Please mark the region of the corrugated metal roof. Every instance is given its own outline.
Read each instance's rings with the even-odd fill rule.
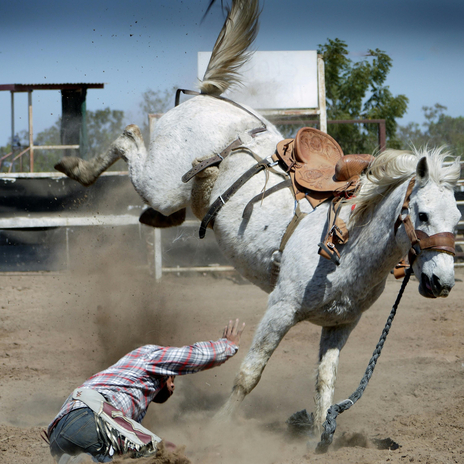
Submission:
[[[91,88],[94,89],[104,89],[104,83],[59,83],[57,84],[0,84],[0,91],[5,90],[17,92],[23,92],[35,90],[74,90],[86,88],[87,89]]]

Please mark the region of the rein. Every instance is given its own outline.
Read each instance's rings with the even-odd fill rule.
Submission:
[[[338,415],[350,408],[360,399],[372,375],[378,359],[380,355],[394,318],[396,314],[396,311],[412,272],[412,267],[407,269],[401,288],[385,325],[378,343],[369,362],[364,375],[358,387],[349,398],[333,405],[328,410],[326,420],[323,425],[324,431],[321,436],[321,440],[316,447],[316,453],[321,454],[326,453],[333,440],[333,435],[336,429],[336,419]]]
[[[321,440],[316,447],[316,453],[321,454],[326,453],[333,440],[333,436],[336,429],[336,419],[338,415],[352,407],[362,396],[372,375],[378,359],[380,355],[405,289],[410,277],[413,272],[412,267],[413,262],[423,250],[430,250],[455,255],[455,238],[453,234],[448,232],[439,233],[429,236],[424,232],[414,228],[409,213],[410,196],[415,184],[414,176],[410,181],[405,196],[400,214],[395,222],[394,231],[396,236],[399,226],[403,224],[411,244],[411,248],[409,252],[409,261],[410,265],[406,270],[404,279],[401,287],[381,335],[381,336],[358,387],[349,398],[330,406],[327,413],[326,420],[323,425],[324,431],[321,435]]]

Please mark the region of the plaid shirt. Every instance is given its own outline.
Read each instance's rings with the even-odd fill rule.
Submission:
[[[193,373],[220,365],[237,352],[238,347],[227,339],[223,338],[217,341],[200,342],[193,345],[179,348],[153,345],[145,345],[127,354],[112,366],[105,370],[94,375],[82,384],[80,388],[84,387],[94,389],[104,396],[108,402],[121,411],[125,416],[135,420],[141,422],[147,411],[148,406],[164,385],[167,377]],[[70,395],[49,427],[49,431],[63,416],[75,409],[86,407],[84,403],[72,399],[72,395]]]

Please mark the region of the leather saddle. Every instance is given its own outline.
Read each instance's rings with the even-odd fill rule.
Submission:
[[[368,154],[358,154],[344,155],[340,145],[329,135],[312,127],[304,127],[297,132],[295,139],[286,139],[278,142],[274,158],[291,177],[296,200],[307,198],[313,207],[317,207],[321,203],[330,198],[342,195],[346,197],[353,194],[358,184],[361,174],[374,158]]]
[[[373,155],[361,154],[344,155],[340,146],[331,136],[319,130],[305,126],[297,132],[295,139],[286,139],[278,143],[273,158],[290,176],[294,193],[296,200],[307,199],[314,208],[330,198],[331,202],[328,213],[327,230],[324,238],[319,244],[319,254],[339,265],[340,261],[340,254],[336,246],[347,242],[349,234],[345,223],[338,215],[342,197],[347,198],[354,194],[359,184],[360,176],[374,159]],[[283,243],[285,243],[294,228],[289,227],[284,235]],[[279,250],[283,250],[282,243]]]

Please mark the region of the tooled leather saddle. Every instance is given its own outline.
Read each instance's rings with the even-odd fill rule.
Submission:
[[[304,127],[297,132],[295,139],[285,139],[278,143],[274,157],[291,177],[296,199],[299,200],[306,197],[313,207],[334,196],[342,195],[347,197],[354,192],[359,181],[360,175],[374,158],[367,154],[358,154],[344,155],[340,146],[331,136],[319,130],[309,127]]]
[[[335,245],[346,243],[348,239],[348,229],[338,215],[341,198],[348,198],[354,194],[358,186],[361,174],[367,168],[374,158],[371,154],[358,154],[344,155],[340,146],[331,136],[319,130],[309,127],[304,127],[297,132],[295,139],[285,139],[278,143],[273,158],[290,176],[294,193],[296,200],[307,199],[314,208],[330,198],[332,201],[329,210],[327,232],[325,237],[319,245],[319,254],[339,264],[340,255]],[[288,238],[284,236],[284,243]],[[293,230],[289,230],[290,235]]]

